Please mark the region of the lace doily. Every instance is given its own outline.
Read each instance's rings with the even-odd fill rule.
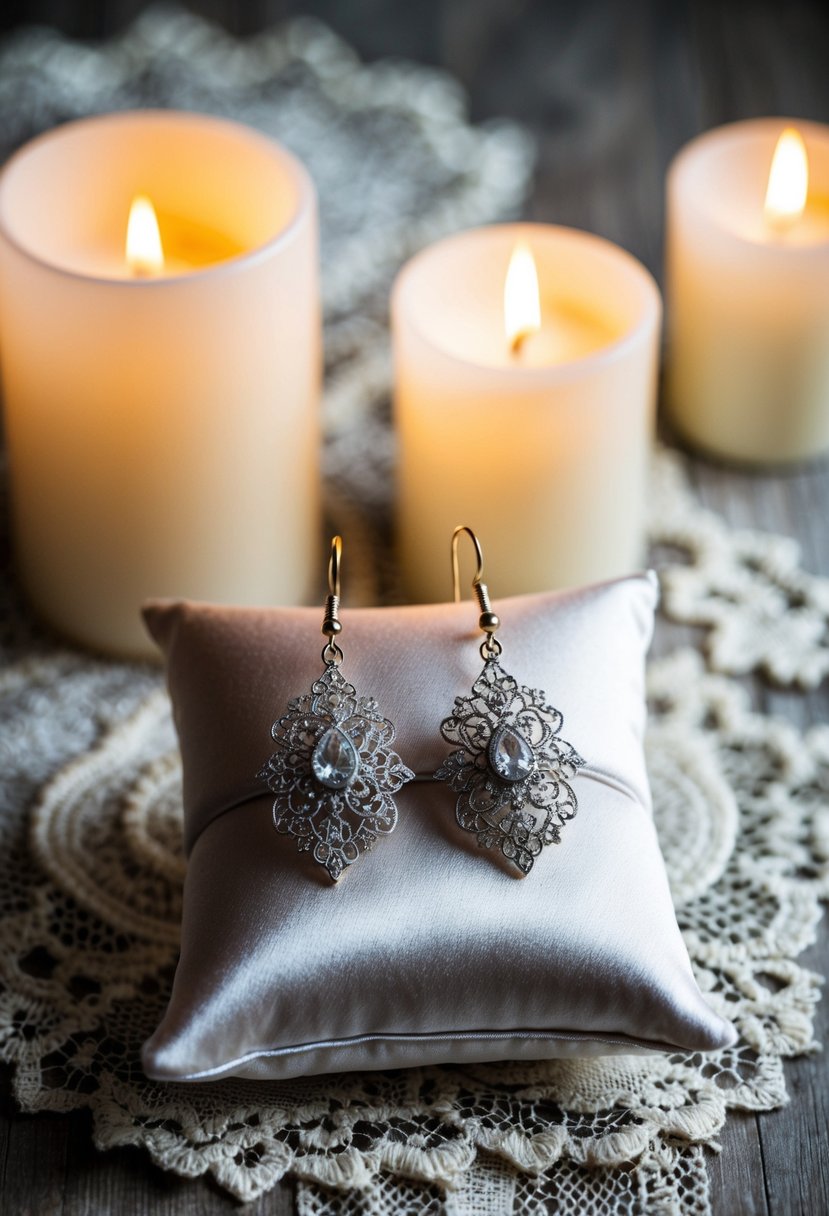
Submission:
[[[665,455],[652,472],[652,492],[655,498],[650,530],[653,544],[677,547],[687,555],[689,565],[672,565],[661,572],[663,607],[671,619],[708,628],[706,644],[713,668],[736,676],[758,670],[780,685],[794,684],[804,689],[817,688],[829,672],[829,580],[811,575],[801,568],[799,546],[793,539],[748,529],[732,530],[717,514],[695,507],[678,458]]]
[[[679,918],[700,985],[741,1030],[738,1046],[711,1058],[683,1055],[441,1068],[317,1078],[278,1084],[228,1081],[198,1086],[154,1084],[140,1073],[137,1050],[162,1013],[176,957],[182,879],[180,773],[168,703],[156,669],[96,660],[59,647],[30,624],[9,581],[2,582],[2,649],[7,662],[0,676],[0,911],[0,1033],[3,1058],[14,1065],[14,1096],[26,1111],[91,1108],[97,1146],[142,1145],[162,1167],[192,1177],[208,1172],[232,1194],[248,1200],[293,1174],[300,1215],[540,1216],[553,1205],[564,1216],[628,1212],[703,1213],[709,1210],[704,1148],[714,1145],[729,1109],[769,1110],[786,1101],[783,1060],[810,1050],[819,979],[795,961],[813,936],[829,883],[829,727],[806,733],[754,711],[730,672],[762,668],[779,680],[808,683],[825,670],[829,582],[806,576],[789,541],[733,531],[694,502],[677,457],[660,452],[654,468],[653,538],[683,554],[664,570],[667,612],[708,628],[708,667],[696,652],[682,649],[651,665],[652,722],[647,746],[658,824]],[[393,460],[384,315],[389,273],[409,250],[451,228],[503,216],[519,207],[528,185],[532,149],[515,128],[472,129],[453,83],[425,69],[399,64],[366,68],[326,29],[305,20],[241,45],[178,10],[152,12],[117,43],[93,50],[41,31],[20,35],[0,49],[0,105],[9,118],[3,138],[15,142],[63,117],[134,103],[193,105],[243,118],[279,135],[310,163],[321,190],[330,366],[326,407],[328,505],[358,562],[365,595],[394,597],[394,581],[381,556]]]

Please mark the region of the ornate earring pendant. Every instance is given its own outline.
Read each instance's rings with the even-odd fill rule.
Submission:
[[[277,832],[296,838],[299,852],[310,852],[335,883],[347,867],[372,848],[378,836],[392,833],[399,817],[393,795],[415,776],[392,748],[396,728],[381,714],[374,698],[360,695],[339,671],[344,655],[335,638],[343,631],[339,617],[341,537],[333,537],[329,567],[329,590],[322,629],[327,641],[321,655],[325,668],[308,693],[291,700],[284,715],[270,729],[276,748],[258,775],[274,794],[273,823]]]
[[[527,874],[544,846],[559,842],[561,829],[577,812],[577,797],[569,783],[585,762],[572,745],[560,737],[563,715],[549,703],[545,692],[519,684],[499,663],[502,646],[494,636],[501,622],[492,610],[486,585],[482,582],[483,560],[479,541],[470,527],[458,526],[452,537],[452,564],[455,601],[460,599],[457,549],[460,533],[467,532],[475,547],[478,568],[472,585],[480,607],[479,626],[486,636],[479,650],[485,663],[468,696],[456,698],[452,714],[441,723],[442,736],[455,748],[434,775],[457,792],[456,815],[460,827],[476,835],[481,848],[498,849]]]

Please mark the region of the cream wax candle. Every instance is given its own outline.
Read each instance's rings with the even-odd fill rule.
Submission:
[[[829,127],[798,121],[764,119],[733,124],[710,132],[691,142],[676,158],[669,173],[667,191],[668,374],[666,402],[677,431],[696,447],[728,459],[758,464],[796,461],[829,451]]]
[[[0,178],[0,352],[11,475],[15,558],[25,588],[40,615],[74,640],[125,656],[151,653],[138,613],[144,597],[168,596],[243,603],[300,603],[311,590],[317,571],[317,409],[321,354],[315,192],[304,168],[279,145],[244,126],[192,114],[141,111],[73,122],[32,142],[13,157]]]
[[[438,243],[417,256],[400,272],[392,302],[395,366],[395,406],[400,448],[398,508],[399,543],[408,594],[419,600],[446,600],[450,590],[445,554],[456,523],[471,524],[485,546],[489,584],[494,594],[505,595],[588,583],[631,571],[644,557],[644,499],[652,432],[661,305],[653,278],[631,256],[606,241],[583,232],[543,225],[506,225],[470,231]]]

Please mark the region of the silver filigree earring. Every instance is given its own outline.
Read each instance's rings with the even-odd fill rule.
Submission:
[[[482,580],[483,558],[479,542],[472,529],[461,524],[453,533],[451,552],[455,602],[460,600],[457,546],[461,534],[466,532],[474,544],[478,567],[472,585],[480,607],[479,626],[486,636],[479,650],[485,663],[468,696],[456,698],[453,713],[440,724],[443,737],[455,748],[434,775],[457,792],[456,815],[460,827],[476,835],[480,847],[497,848],[527,874],[544,846],[559,842],[561,827],[577,813],[577,799],[569,781],[586,762],[559,734],[563,724],[563,715],[549,704],[545,692],[522,685],[502,668],[499,659],[503,648],[495,636],[501,622],[492,609],[487,588]]]
[[[276,831],[296,838],[299,852],[309,852],[336,883],[345,869],[373,846],[377,837],[394,831],[399,813],[392,795],[414,777],[391,746],[396,734],[393,724],[380,715],[375,699],[359,695],[338,669],[344,654],[336,639],[343,629],[339,619],[341,538],[333,537],[329,565],[329,589],[322,628],[327,640],[322,652],[324,671],[307,694],[291,700],[286,713],[270,728],[276,749],[258,775],[274,794],[273,821]]]

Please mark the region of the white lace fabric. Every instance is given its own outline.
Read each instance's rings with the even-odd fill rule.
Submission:
[[[786,1102],[783,1060],[811,1050],[819,979],[795,961],[813,937],[829,887],[829,727],[805,732],[753,710],[734,673],[763,670],[778,681],[808,686],[828,670],[829,582],[804,573],[791,541],[732,529],[695,503],[678,456],[660,451],[653,468],[652,538],[678,555],[662,572],[667,614],[707,627],[706,657],[684,648],[650,665],[652,717],[647,750],[657,822],[678,916],[700,986],[741,1031],[738,1045],[711,1057],[682,1055],[453,1067],[313,1078],[287,1083],[156,1084],[141,1074],[137,1052],[162,1013],[176,959],[182,878],[180,771],[169,707],[157,669],[99,660],[60,647],[31,624],[10,583],[3,584],[0,762],[0,1040],[20,1106],[27,1111],[92,1109],[97,1146],[141,1145],[161,1167],[190,1177],[208,1173],[239,1199],[252,1199],[292,1174],[301,1216],[573,1214],[710,1211],[705,1159],[731,1109],[770,1110]],[[349,538],[350,571],[356,566],[363,598],[394,598],[394,580],[383,554],[393,460],[384,305],[390,272],[408,252],[445,231],[516,212],[528,188],[532,148],[515,128],[471,129],[451,81],[412,65],[361,67],[327,29],[303,21],[240,45],[194,18],[167,9],[151,13],[117,43],[91,51],[41,31],[19,36],[0,49],[0,106],[17,116],[12,141],[64,117],[136,102],[196,105],[251,121],[282,137],[310,163],[321,192],[327,303],[326,483],[330,513]],[[371,198],[345,171],[367,155]],[[354,219],[366,204],[376,220],[369,238]]]

